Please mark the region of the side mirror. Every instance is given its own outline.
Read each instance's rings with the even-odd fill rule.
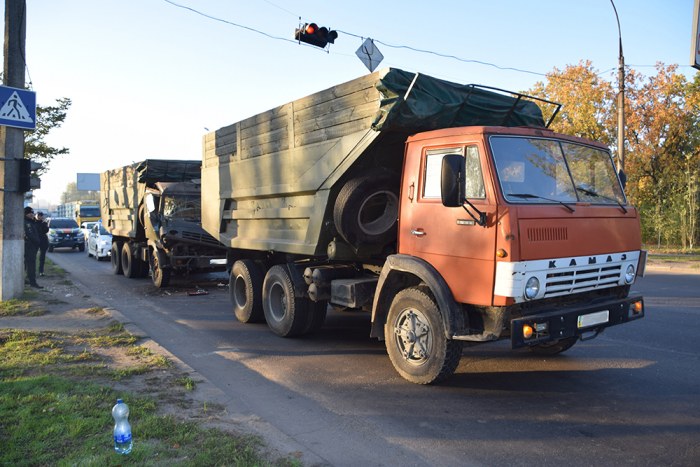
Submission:
[[[442,204],[447,207],[460,207],[464,205],[465,195],[465,189],[463,181],[465,162],[464,158],[460,155],[456,154],[448,154],[443,157],[441,169],[441,196]]]
[[[618,176],[623,189],[623,191],[626,187],[626,185],[627,177],[625,173],[621,168],[618,172]]]

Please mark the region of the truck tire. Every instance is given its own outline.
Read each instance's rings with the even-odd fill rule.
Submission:
[[[385,325],[386,348],[393,365],[399,374],[408,381],[419,384],[430,384],[442,381],[453,374],[460,360],[463,344],[460,340],[448,340],[445,336],[445,327],[437,305],[431,296],[419,288],[409,288],[398,293],[391,304]]]
[[[169,283],[171,275],[171,270],[167,268],[163,268],[159,261],[158,256],[156,251],[151,250],[150,252],[149,259],[151,276],[153,284],[158,288],[167,287]]]
[[[280,265],[276,265],[269,269],[264,279],[262,296],[264,315],[269,328],[276,334],[282,337],[291,337],[299,335],[305,331],[308,320],[308,308],[303,298],[296,297],[292,278],[286,268]]]
[[[399,178],[395,173],[387,170],[379,169],[369,174],[349,180],[340,190],[334,208],[334,222],[339,234],[351,245],[358,247],[363,244],[377,244],[384,245],[395,239],[397,230]]]
[[[229,291],[234,313],[238,321],[246,323],[264,322],[264,313],[262,305],[262,293],[264,277],[262,268],[255,261],[247,259],[235,261],[231,270],[229,285]]]
[[[124,274],[123,273],[121,258],[122,242],[113,241],[111,249],[111,263],[113,274],[118,275]]]
[[[121,255],[121,263],[124,276],[130,278],[136,278],[140,277],[141,269],[140,261],[136,255],[135,247],[131,242],[123,243]]]
[[[551,356],[559,354],[569,349],[574,345],[575,345],[579,338],[576,336],[552,342],[541,344],[535,345],[528,348],[533,353],[537,355],[544,356]]]

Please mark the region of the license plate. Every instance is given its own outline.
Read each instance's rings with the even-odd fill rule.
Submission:
[[[578,316],[577,324],[578,328],[583,328],[592,326],[603,323],[607,323],[609,320],[609,310],[602,311]]]

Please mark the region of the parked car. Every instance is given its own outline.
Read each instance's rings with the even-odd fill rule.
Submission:
[[[94,225],[98,223],[98,221],[85,221],[80,224],[80,228],[83,233],[84,237],[84,241],[86,242],[87,247],[87,243],[88,237],[93,228]]]
[[[49,230],[47,234],[49,241],[48,251],[51,252],[56,248],[65,247],[85,251],[84,235],[75,220],[70,218],[52,218],[48,220]]]
[[[101,222],[96,222],[89,233],[86,241],[87,245],[87,253],[88,257],[93,256],[99,261],[110,258],[111,254],[112,239],[112,235],[103,227]]]

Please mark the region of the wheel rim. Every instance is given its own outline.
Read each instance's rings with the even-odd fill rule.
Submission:
[[[281,321],[284,317],[287,311],[287,296],[281,284],[276,283],[271,286],[269,297],[269,312],[276,321]]]
[[[365,199],[358,210],[357,217],[358,225],[362,232],[368,235],[379,235],[385,233],[395,224],[398,213],[398,200],[395,194],[388,190],[380,191]]]
[[[418,366],[423,364],[430,359],[433,348],[433,332],[425,315],[419,310],[412,308],[407,308],[400,313],[396,319],[393,327],[393,331],[396,338],[396,345],[400,354],[406,362],[412,365]]]
[[[241,309],[245,307],[247,303],[247,291],[246,282],[243,276],[239,275],[234,279],[233,296],[236,307]]]

